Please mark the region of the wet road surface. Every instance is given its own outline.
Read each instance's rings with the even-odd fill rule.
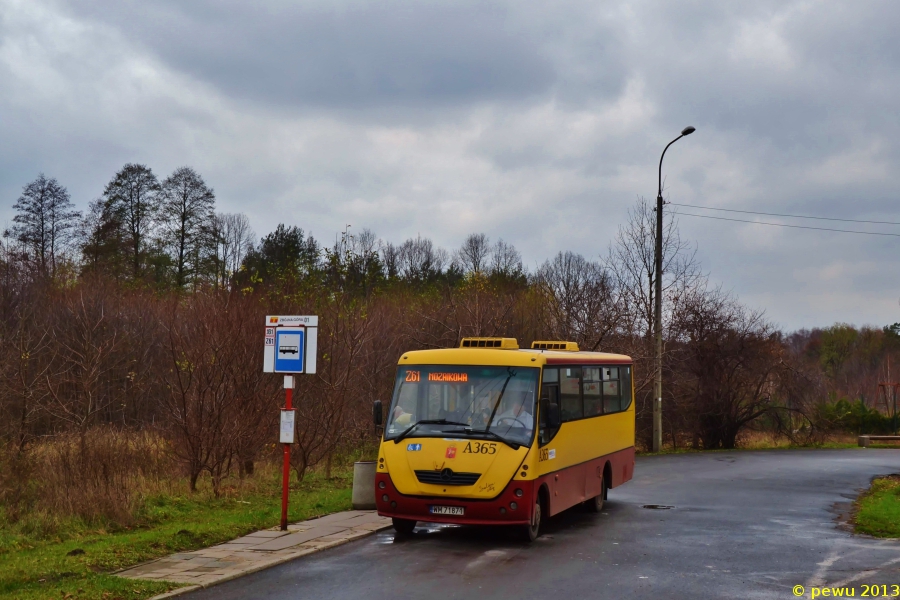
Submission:
[[[803,584],[807,599],[813,586],[846,586],[860,598],[864,584],[900,584],[900,543],[852,535],[840,517],[873,476],[900,472],[900,449],[727,452],[638,457],[633,481],[613,490],[602,514],[591,514],[577,507],[544,522],[543,536],[531,545],[520,541],[517,533],[498,528],[421,525],[411,537],[401,538],[390,531],[188,595],[188,600],[277,599],[425,599],[478,598],[530,600],[705,598],[795,598],[792,587]],[[645,505],[672,506],[668,509],[649,509]]]

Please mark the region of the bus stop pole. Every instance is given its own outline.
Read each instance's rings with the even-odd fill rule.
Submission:
[[[283,471],[282,494],[281,519],[281,531],[287,531],[287,520],[289,492],[290,462],[290,443],[283,443]],[[293,381],[291,381],[291,385],[285,385],[285,410],[293,410],[292,403]]]

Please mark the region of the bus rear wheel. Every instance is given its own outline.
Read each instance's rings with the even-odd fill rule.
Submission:
[[[392,518],[392,523],[393,527],[398,534],[408,535],[412,533],[418,521],[413,520],[397,518]]]
[[[533,515],[530,524],[525,526],[524,530],[527,542],[534,542],[539,536],[542,516],[541,503],[539,497],[535,502]]]
[[[600,494],[586,502],[587,507],[589,511],[597,513],[602,511],[607,491],[606,479],[601,477],[601,489]]]

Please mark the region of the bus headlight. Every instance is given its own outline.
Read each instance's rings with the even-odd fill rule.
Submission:
[[[522,497],[523,495],[523,490],[517,488],[514,493],[516,497]]]
[[[510,505],[509,504],[511,510],[517,510],[517,506],[518,507],[516,502],[511,502]]]
[[[380,481],[378,485],[379,489],[385,489],[386,485],[384,481]],[[520,495],[522,494],[518,494],[516,495]]]
[[[386,494],[385,493],[382,497],[382,499],[384,502],[388,502],[389,500],[389,496]]]

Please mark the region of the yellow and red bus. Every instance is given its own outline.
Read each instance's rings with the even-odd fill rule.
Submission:
[[[406,352],[400,358],[391,402],[385,418],[380,401],[375,403],[374,420],[385,427],[377,461],[375,489],[378,514],[391,518],[398,533],[411,533],[418,521],[461,524],[520,525],[531,541],[539,535],[542,519],[584,502],[592,510],[601,510],[608,490],[630,480],[634,472],[634,418],[632,360],[626,355],[580,351],[574,342],[536,341],[530,349],[520,349],[514,338],[464,338],[458,348]]]

